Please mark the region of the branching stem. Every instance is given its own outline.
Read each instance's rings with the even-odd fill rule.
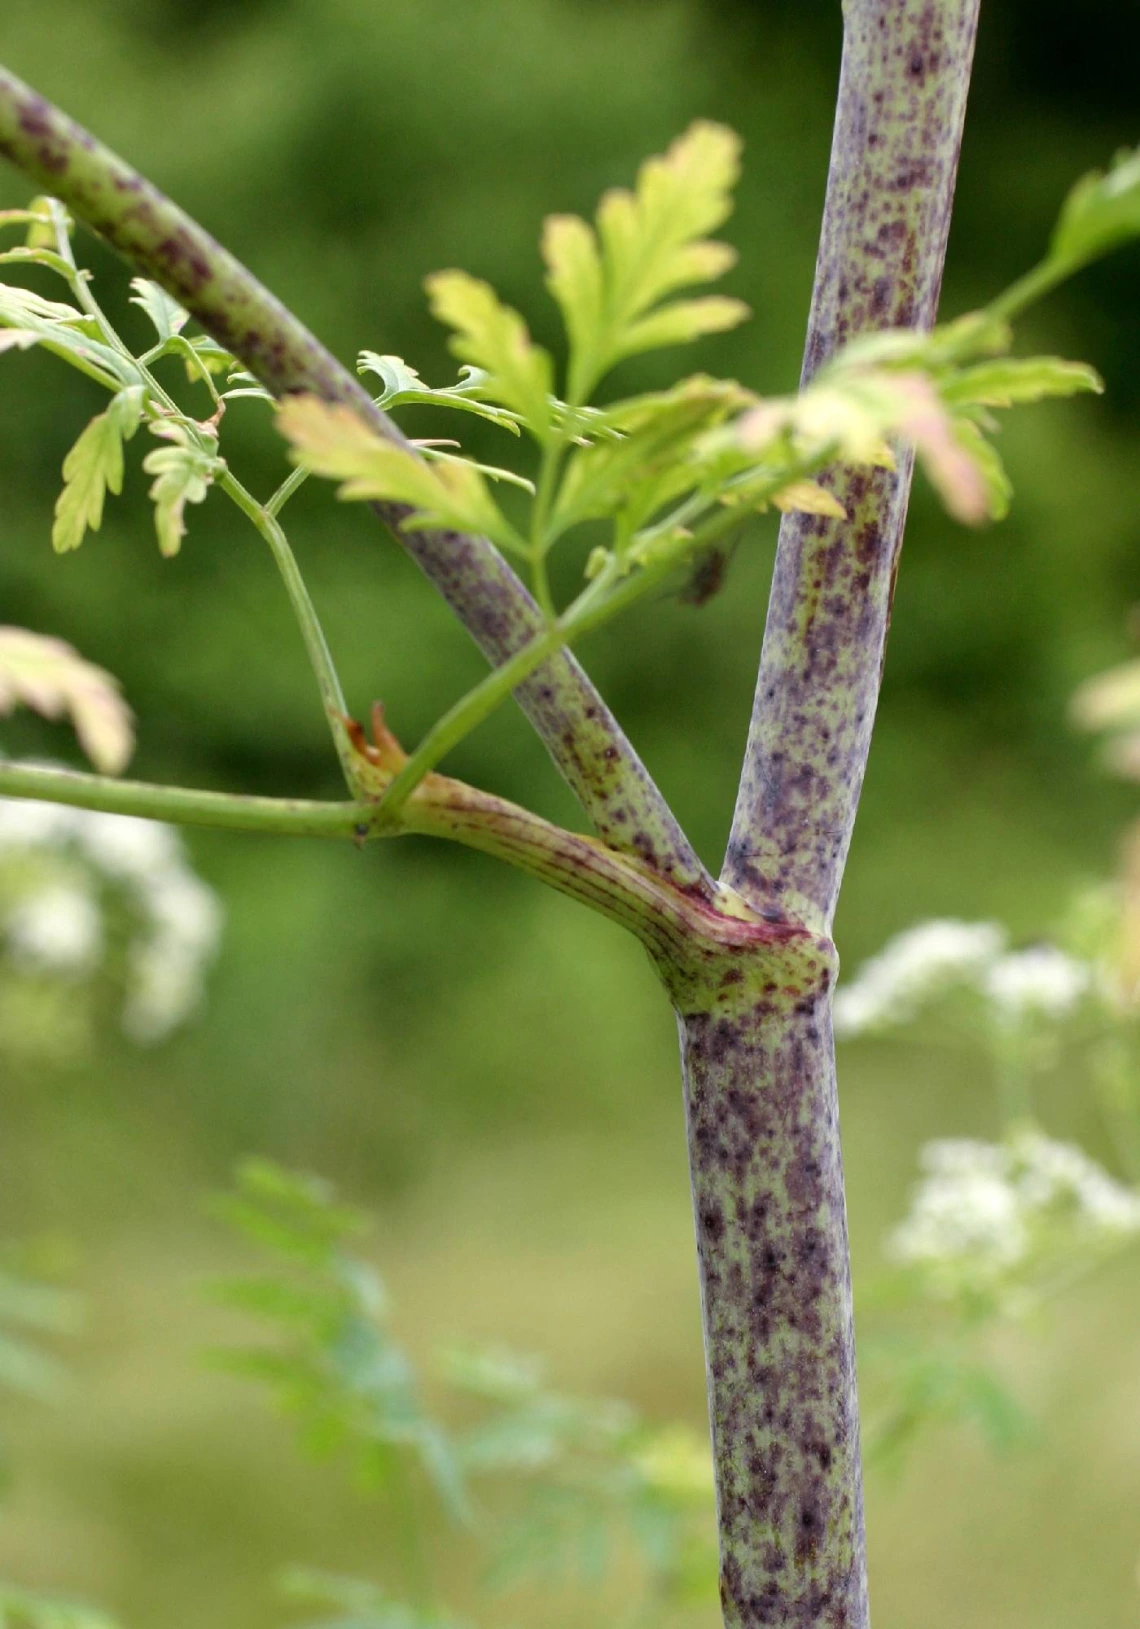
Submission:
[[[352,406],[379,433],[405,447],[406,440],[356,380],[250,272],[155,187],[16,76],[0,68],[0,152],[101,235],[141,273],[159,283],[275,395],[305,391]],[[711,897],[711,879],[619,725],[569,653],[561,648],[525,682],[518,699],[601,836],[618,848],[652,856],[662,873]],[[486,539],[448,532],[417,533],[404,529],[406,506],[378,503],[375,510],[448,601],[493,664],[502,663],[544,629],[545,617],[508,564]]]

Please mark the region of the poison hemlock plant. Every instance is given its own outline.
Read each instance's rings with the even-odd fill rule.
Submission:
[[[1010,491],[991,437],[1001,408],[1099,386],[1082,364],[1010,357],[1010,321],[1057,281],[1140,230],[1140,160],[1129,156],[1070,195],[1044,262],[983,311],[933,329],[976,20],[976,0],[851,0],[804,388],[778,400],[697,373],[664,392],[611,401],[598,388],[620,358],[729,327],[745,314],[739,302],[699,290],[727,269],[731,252],[710,237],[728,213],[738,145],[725,129],[700,123],[641,171],[635,190],[608,193],[594,223],[554,216],[542,249],[569,343],[562,371],[488,286],[456,270],[429,279],[429,297],[465,369],[456,385],[430,391],[400,359],[363,355],[387,408],[426,401],[493,420],[527,460],[521,470],[478,465],[446,446],[409,444],[375,400],[237,263],[156,190],[19,81],[0,73],[0,149],[51,194],[5,221],[24,237],[2,260],[62,280],[67,301],[8,286],[0,294],[9,349],[40,344],[105,387],[110,401],[69,453],[54,532],[56,548],[78,547],[121,482],[125,442],[144,436],[159,547],[178,550],[196,507],[219,492],[241,509],[271,549],[296,613],[350,795],[341,805],[236,797],[11,765],[0,766],[0,792],[158,818],[361,840],[418,831],[486,849],[624,924],[643,942],[680,1017],[718,1497],[721,1595],[727,1624],[866,1625],[867,1611],[850,1289],[831,1026],[836,957],[830,932],[872,729],[914,452],[953,515],[972,523],[1003,513]],[[568,646],[672,577],[695,578],[700,599],[718,552],[765,505],[785,509],[750,735],[728,856],[719,880],[709,874]],[[493,670],[407,754],[377,712],[370,742],[350,719],[334,665],[279,517],[308,473],[324,474],[373,506],[479,642]],[[514,693],[588,813],[596,835],[583,837],[436,771],[446,752]],[[156,341],[137,356],[109,323],[72,251],[68,212],[101,233],[130,260]],[[240,399],[274,397],[296,468],[263,503],[237,479],[221,451],[226,416]],[[555,603],[548,558],[582,542],[585,586],[567,605]]]

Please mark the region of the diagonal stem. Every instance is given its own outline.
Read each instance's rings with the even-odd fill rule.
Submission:
[[[354,378],[250,272],[155,187],[13,74],[0,68],[0,152],[101,235],[140,272],[158,282],[277,396],[302,390],[352,406],[374,429],[403,445],[405,439]],[[574,658],[562,649],[518,689],[517,698],[601,836],[617,850],[640,854],[676,883],[709,897],[713,884],[630,742]],[[544,629],[544,616],[508,564],[486,539],[449,532],[407,532],[400,528],[409,511],[403,505],[379,504],[376,511],[442,594],[492,663],[497,666]]]

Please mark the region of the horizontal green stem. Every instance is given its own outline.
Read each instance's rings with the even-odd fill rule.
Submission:
[[[366,803],[340,803],[236,795],[177,787],[163,787],[141,782],[0,761],[0,796],[39,800],[98,811],[166,821],[179,824],[288,835],[353,838],[370,833],[376,806]]]
[[[662,878],[649,864],[588,837],[564,829],[515,804],[449,778],[430,776],[407,804],[399,827],[381,821],[379,801],[341,803],[245,796],[120,780],[84,773],[0,761],[0,796],[42,801],[102,812],[190,825],[269,834],[364,840],[390,835],[418,835],[451,841],[490,854],[586,905],[635,934],[661,966],[679,976],[694,961],[701,963],[710,947],[759,949],[780,943],[796,930],[754,918],[725,890],[710,903]]]

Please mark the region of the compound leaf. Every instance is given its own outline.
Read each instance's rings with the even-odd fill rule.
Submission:
[[[421,405],[449,407],[473,413],[515,434],[520,434],[517,415],[493,403],[481,400],[479,393],[486,388],[488,376],[484,370],[468,366],[463,369],[460,382],[452,386],[433,388],[425,385],[418,373],[399,357],[366,350],[358,358],[357,371],[362,374],[369,373],[381,380],[385,388],[376,399],[376,405],[385,410],[406,405]]]
[[[100,773],[117,774],[124,769],[133,749],[133,716],[121,695],[117,681],[103,670],[85,660],[66,642],[11,626],[0,628],[0,713],[8,713],[19,703],[52,720],[69,715],[84,751]]]
[[[1000,408],[1083,392],[1102,393],[1104,385],[1096,370],[1086,364],[1045,356],[1022,359],[1001,358],[962,369],[941,386],[940,393],[946,403],[953,406],[983,406]]]
[[[165,342],[179,334],[189,320],[189,313],[157,284],[141,277],[131,279],[131,287],[134,291],[130,302],[143,310],[152,323],[161,342]]]
[[[541,249],[547,269],[547,285],[560,307],[572,351],[582,351],[597,334],[601,325],[605,295],[602,266],[595,232],[583,219],[572,215],[553,215],[544,222]]]
[[[456,529],[479,532],[510,549],[522,550],[525,546],[493,501],[479,469],[466,460],[450,458],[429,462],[374,433],[352,409],[342,404],[330,404],[312,396],[289,397],[278,410],[278,427],[292,445],[294,461],[317,474],[341,481],[339,496],[346,499],[373,499],[411,505],[413,512],[406,524],[432,529]]]
[[[1061,210],[1050,245],[1050,259],[1061,261],[1074,269],[1119,247],[1140,234],[1140,150],[1122,152],[1108,172],[1091,172],[1079,180],[1070,192]]]
[[[131,386],[117,393],[106,410],[90,421],[66,456],[63,465],[64,486],[56,503],[52,535],[53,547],[59,554],[79,548],[88,529],[99,530],[106,491],[121,492],[123,475],[123,441],[134,436],[143,415],[144,393],[142,386]]]
[[[489,397],[518,413],[523,423],[540,442],[548,437],[551,420],[552,363],[548,353],[533,343],[521,315],[502,303],[489,284],[455,269],[432,274],[425,282],[433,315],[455,331],[449,347],[460,359],[486,371],[482,388]]]
[[[701,298],[669,303],[628,327],[614,349],[614,361],[647,350],[693,341],[707,334],[726,331],[737,325],[750,314],[747,305],[741,300],[723,296],[709,296]]]
[[[954,420],[954,436],[970,456],[983,482],[989,518],[998,521],[1005,518],[1009,510],[1013,489],[1001,458],[993,444],[970,419],[959,417]]]
[[[203,502],[215,475],[222,467],[221,461],[199,445],[184,426],[172,423],[150,423],[151,433],[170,442],[170,446],[156,449],[147,454],[143,461],[143,469],[156,477],[149,490],[155,509],[155,524],[160,550],[166,558],[178,554],[186,529],[184,515],[186,504]]]
[[[129,357],[122,356],[99,338],[99,326],[87,315],[71,305],[46,299],[33,291],[0,283],[0,326],[34,334],[37,341],[64,354],[65,358],[88,370],[98,369],[101,380],[112,387],[138,384],[138,371]]]
[[[596,229],[574,216],[552,216],[546,223],[542,245],[550,289],[561,308],[571,347],[569,395],[574,402],[584,401],[599,379],[617,361],[642,350],[684,342],[735,325],[749,313],[741,301],[688,301],[648,314],[668,293],[718,278],[734,263],[735,254],[728,246],[702,237],[728,217],[739,168],[740,139],[725,127],[698,120],[660,156],[648,160],[640,169],[635,190],[615,189],[604,195],[596,215]]]

